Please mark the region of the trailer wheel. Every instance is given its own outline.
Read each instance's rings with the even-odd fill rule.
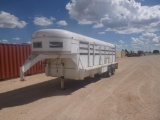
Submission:
[[[106,77],[111,77],[112,73],[112,69],[109,65],[108,70],[106,73]]]
[[[115,73],[115,68],[113,66],[112,69],[111,74],[114,75]]]

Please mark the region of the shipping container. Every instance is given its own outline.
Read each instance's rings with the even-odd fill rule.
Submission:
[[[20,69],[18,68],[24,64],[26,59],[28,58],[31,53],[31,45],[29,44],[1,44],[0,42],[0,80],[2,80],[18,77],[20,76]],[[43,61],[40,61],[31,68],[24,74],[26,75],[30,75],[38,73],[43,73],[44,71],[44,66]]]

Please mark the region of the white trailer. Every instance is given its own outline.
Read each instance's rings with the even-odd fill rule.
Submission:
[[[21,80],[24,80],[24,73],[35,64],[39,61],[41,60],[45,60],[46,65],[45,66],[45,72],[47,76],[61,77],[61,88],[64,89],[64,79],[69,79],[82,80],[86,77],[94,77],[95,74],[100,74],[104,73],[109,77],[115,73],[115,69],[118,68],[118,64],[116,61],[116,46],[113,44],[102,41],[81,35],[71,32],[65,30],[57,29],[41,29],[43,30],[36,31],[32,36],[32,52],[30,56],[25,63],[20,69],[20,74]]]

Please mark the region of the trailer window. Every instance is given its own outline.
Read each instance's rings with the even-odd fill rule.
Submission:
[[[40,42],[33,42],[33,48],[42,48],[42,43]]]
[[[49,44],[50,48],[62,48],[63,47],[63,43],[61,42],[50,42],[50,46]]]

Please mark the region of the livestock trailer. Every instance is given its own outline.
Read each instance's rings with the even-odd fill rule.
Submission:
[[[103,73],[109,76],[113,75],[115,73],[115,69],[118,68],[118,64],[116,61],[116,46],[113,44],[85,36],[64,30],[58,29],[43,29],[35,32],[32,36],[32,52],[29,58],[27,59],[25,63],[20,69],[21,80],[24,80],[24,73],[35,64],[39,61],[41,60],[45,60],[45,74],[48,76],[58,77],[61,78],[61,88],[64,89],[64,79],[69,79],[82,80],[86,77],[94,77],[95,74],[101,74]]]

